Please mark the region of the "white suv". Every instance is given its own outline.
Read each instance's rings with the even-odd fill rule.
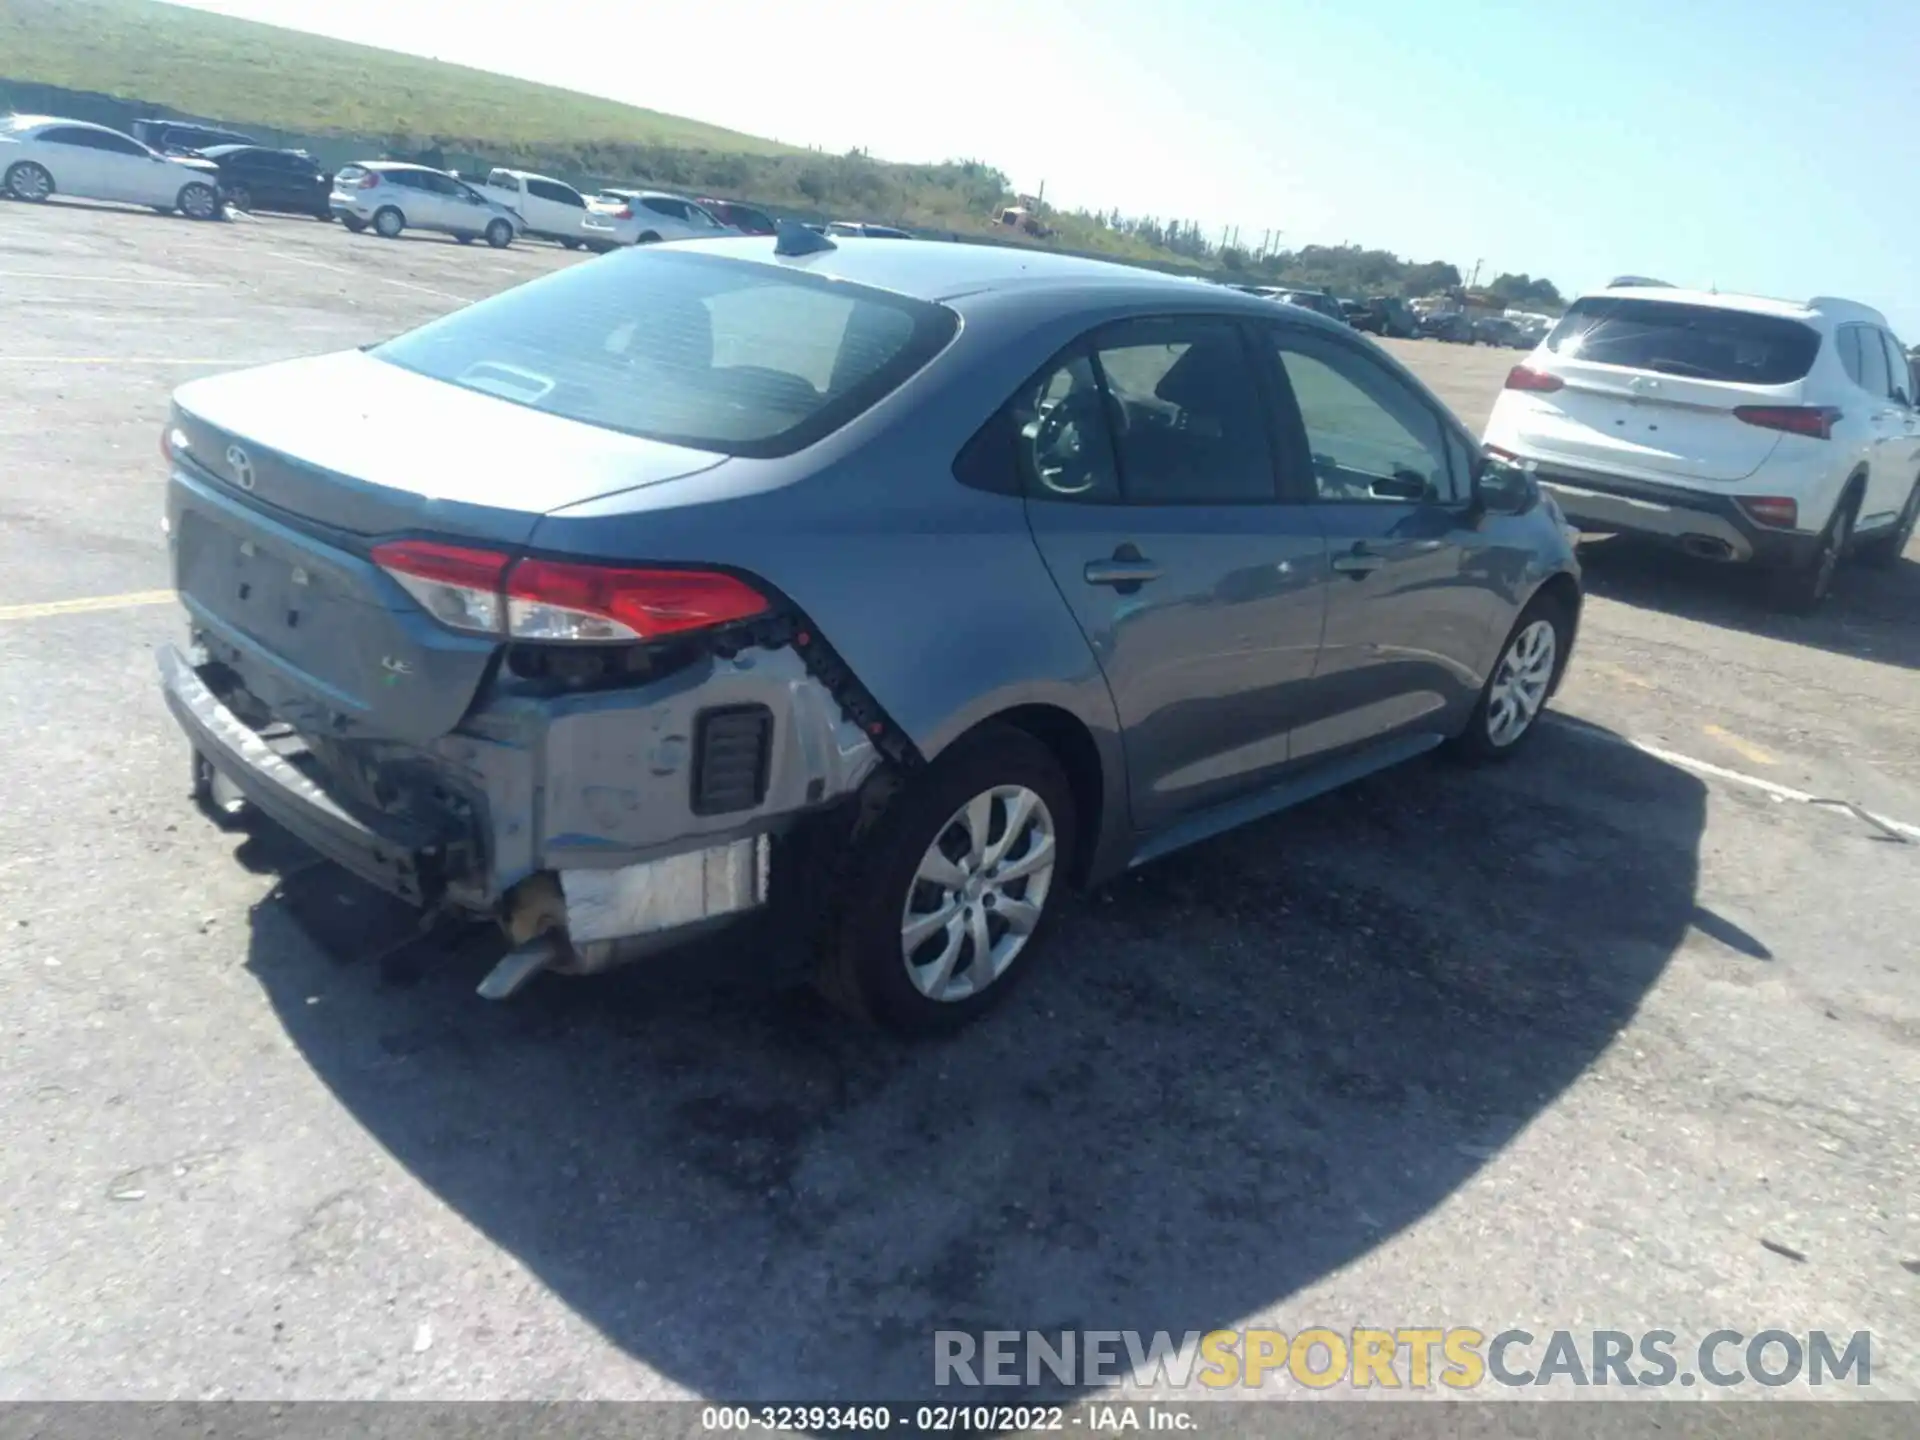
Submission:
[[[1581,532],[1657,536],[1700,558],[1764,564],[1776,570],[1782,599],[1800,608],[1825,598],[1838,562],[1849,554],[1889,564],[1906,548],[1920,517],[1920,419],[1905,351],[1879,312],[1850,301],[1821,297],[1802,303],[1647,286],[1624,286],[1579,298],[1529,359],[1512,371],[1484,432],[1488,448],[1528,465]]]

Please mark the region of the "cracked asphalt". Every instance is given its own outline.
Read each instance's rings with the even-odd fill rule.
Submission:
[[[473,946],[390,948],[403,917],[280,839],[220,832],[189,806],[185,751],[159,700],[150,652],[179,629],[166,589],[158,436],[170,387],[200,373],[375,340],[573,258],[546,246],[495,252],[424,239],[386,243],[301,219],[205,226],[107,207],[0,204],[0,1301],[0,1398],[926,1398],[936,1330],[1470,1325],[1483,1330],[1871,1331],[1874,1398],[1920,1400],[1920,847],[1853,814],[1662,758],[1645,747],[1920,825],[1920,550],[1889,573],[1844,573],[1832,605],[1806,620],[1774,615],[1744,577],[1600,545],[1590,552],[1588,616],[1556,718],[1524,760],[1484,772],[1422,762],[1152,866],[1068,907],[1045,965],[999,1015],[954,1041],[910,1047],[849,1030],[812,1000],[758,983],[752,959],[714,946],[591,982],[547,977],[505,1006],[473,996],[486,961]],[[1396,347],[1477,427],[1515,354],[1411,341]]]

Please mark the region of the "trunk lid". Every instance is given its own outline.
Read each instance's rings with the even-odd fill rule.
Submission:
[[[1721,483],[1740,481],[1755,472],[1775,450],[1781,433],[1745,424],[1733,414],[1735,406],[1794,404],[1799,387],[1751,387],[1563,360],[1543,355],[1527,363],[1529,368],[1560,377],[1564,388],[1550,392],[1527,392],[1515,422],[1517,436],[1534,452],[1575,465],[1604,470],[1623,469],[1655,476]]]
[[[368,557],[374,543],[399,535],[429,536],[517,554],[545,513],[621,491],[701,473],[725,457],[599,429],[420,376],[353,351],[193,382],[177,392],[169,505],[175,586],[218,657],[282,718],[310,733],[389,738],[420,745],[450,731],[466,713],[491,666],[497,643],[442,627]],[[505,370],[491,381],[509,393],[518,377]]]

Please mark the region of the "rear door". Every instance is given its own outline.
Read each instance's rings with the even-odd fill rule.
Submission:
[[[1543,459],[1659,481],[1732,483],[1755,473],[1779,444],[1780,432],[1744,423],[1733,414],[1737,406],[1795,405],[1822,342],[1818,331],[1794,318],[1697,304],[1616,296],[1592,296],[1578,300],[1548,338],[1544,358],[1557,387],[1528,391],[1515,419],[1518,438]]]
[[[1851,444],[1867,471],[1867,483],[1855,521],[1857,529],[1871,529],[1883,521],[1894,486],[1892,478],[1907,467],[1906,408],[1894,399],[1895,379],[1878,327],[1863,323],[1848,323],[1836,328],[1835,343],[1854,396],[1841,404],[1842,418],[1835,423],[1833,439]]]
[[[1011,404],[1009,422],[1025,476],[1030,528],[1054,579],[1098,658],[1124,729],[1132,819],[1140,831],[1155,831],[1186,814],[1257,787],[1282,769],[1319,646],[1325,600],[1325,544],[1305,506],[1284,503],[1278,491],[1266,413],[1246,333],[1229,318],[1184,317],[1130,321],[1103,329],[1041,372]]]
[[[87,198],[118,199],[114,178],[106,152],[95,143],[96,132],[75,125],[49,128],[39,134],[38,143],[46,148],[39,158],[52,175],[56,191]]]
[[[1292,465],[1312,491],[1311,511],[1326,540],[1329,560],[1325,631],[1307,707],[1293,733],[1292,757],[1307,760],[1406,734],[1449,732],[1477,697],[1484,660],[1525,554],[1504,554],[1470,509],[1472,446],[1456,423],[1362,343],[1302,326],[1270,325],[1262,328],[1285,407]]]
[[[1891,333],[1876,328],[1875,332],[1886,356],[1888,381],[1886,388],[1889,404],[1882,449],[1885,458],[1872,476],[1861,519],[1868,526],[1890,525],[1898,519],[1920,471],[1920,417],[1915,410],[1910,367],[1901,343]]]

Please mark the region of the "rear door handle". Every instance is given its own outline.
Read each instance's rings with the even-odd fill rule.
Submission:
[[[1116,558],[1086,563],[1083,574],[1086,582],[1093,585],[1134,586],[1161,578],[1162,571],[1156,564],[1143,558],[1129,559]]]

